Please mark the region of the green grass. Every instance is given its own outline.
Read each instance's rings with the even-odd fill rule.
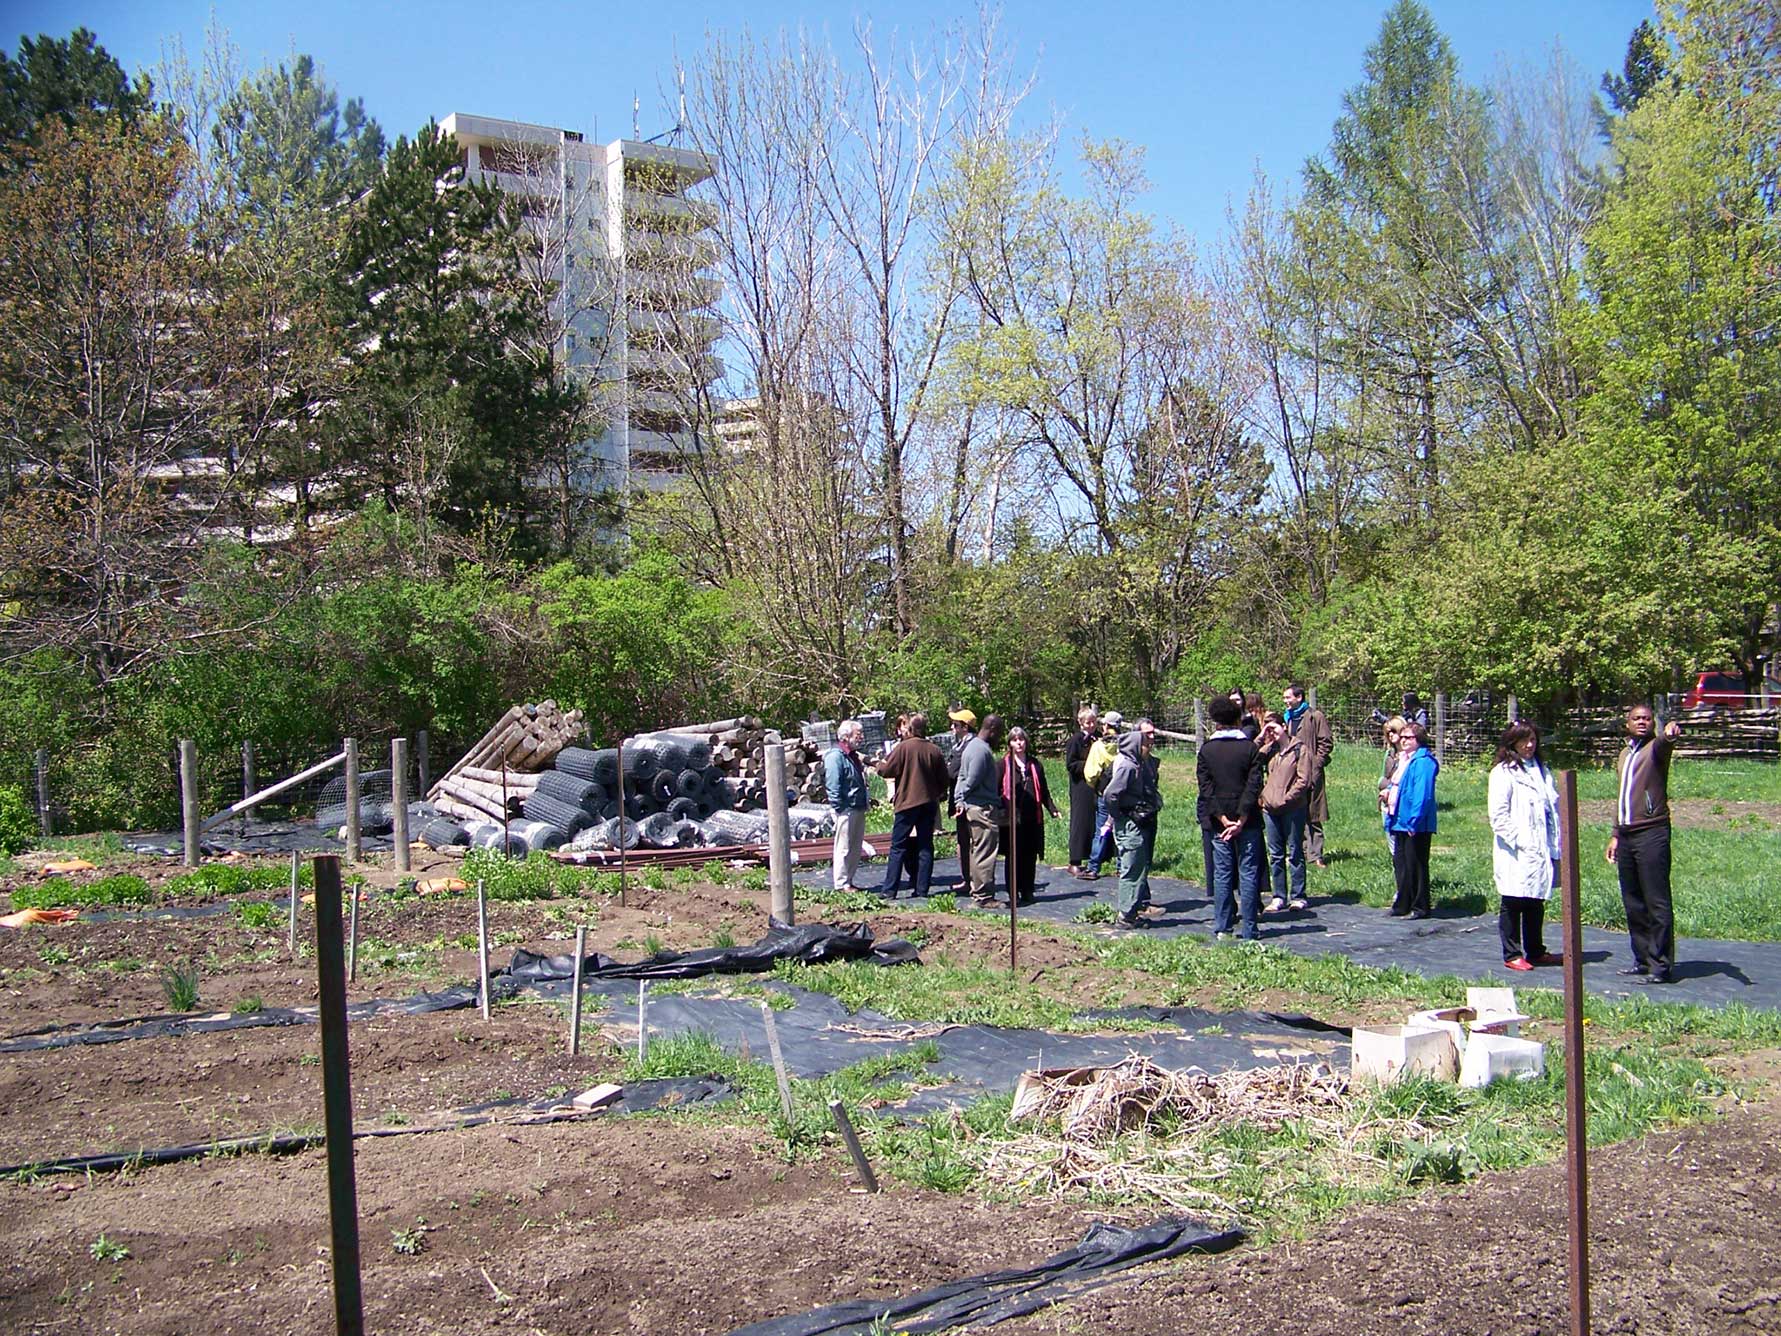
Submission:
[[[1675,828],[1673,884],[1678,935],[1781,942],[1781,828],[1747,817],[1736,826],[1714,829]],[[1389,905],[1393,892],[1390,859],[1377,814],[1376,791],[1379,754],[1371,748],[1339,744],[1329,770],[1330,820],[1326,828],[1327,869],[1311,869],[1312,895],[1345,898],[1381,908]],[[1442,768],[1438,784],[1439,822],[1430,865],[1434,901],[1483,913],[1497,904],[1491,870],[1491,838],[1485,814],[1486,766],[1451,764]],[[1176,752],[1164,756],[1161,781],[1166,804],[1159,826],[1155,871],[1202,883],[1201,835],[1193,816],[1196,793],[1192,754]],[[1722,800],[1730,813],[1736,801],[1781,802],[1781,766],[1680,760],[1672,770],[1672,797]],[[1580,832],[1583,911],[1586,922],[1611,929],[1625,927],[1615,868],[1603,859],[1609,824],[1585,821]],[[1579,773],[1580,800],[1613,800],[1616,782],[1610,769],[1597,768]]]

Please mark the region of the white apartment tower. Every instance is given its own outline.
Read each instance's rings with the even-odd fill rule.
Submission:
[[[709,271],[716,255],[713,207],[686,194],[714,171],[708,155],[636,139],[591,145],[577,132],[508,120],[453,113],[439,122],[464,150],[467,177],[527,197],[541,243],[541,257],[558,287],[560,355],[565,365],[585,375],[604,408],[605,430],[586,444],[587,484],[590,491],[661,485],[672,479],[695,440],[691,426],[697,389],[717,380],[715,305],[721,288]]]

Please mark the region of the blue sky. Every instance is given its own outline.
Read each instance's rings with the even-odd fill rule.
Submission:
[[[612,4],[467,3],[387,4],[325,0],[130,0],[0,0],[0,37],[11,47],[19,34],[64,34],[83,24],[129,69],[154,67],[166,38],[179,37],[196,57],[213,13],[251,67],[299,51],[311,52],[345,96],[359,96],[393,136],[454,110],[554,124],[607,139],[630,134],[632,93],[642,99],[644,135],[668,128],[662,108],[676,53],[696,52],[708,29],[804,27],[846,44],[856,15],[871,15],[876,32],[915,34],[975,13],[975,5],[909,0],[894,5],[744,4],[719,7],[676,0]],[[1294,178],[1304,159],[1324,147],[1344,91],[1360,79],[1362,53],[1375,34],[1389,0],[1251,0],[1247,3],[1135,3],[1102,5],[1012,0],[1003,7],[1002,31],[1023,67],[1037,70],[1031,109],[1061,114],[1067,136],[1117,137],[1147,146],[1155,210],[1209,243],[1223,230],[1227,202],[1245,194],[1257,165],[1276,180]],[[1482,82],[1501,64],[1544,65],[1557,43],[1593,81],[1604,70],[1619,67],[1630,31],[1653,11],[1649,0],[1433,0],[1428,6],[1454,45],[1467,78]]]

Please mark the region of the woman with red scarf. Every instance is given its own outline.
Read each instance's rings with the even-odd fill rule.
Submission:
[[[1002,848],[1007,855],[1007,875],[1012,899],[1017,891],[1019,904],[1033,902],[1037,864],[1044,842],[1044,815],[1058,820],[1060,813],[1050,795],[1041,763],[1031,752],[1027,731],[1017,726],[1010,730],[1007,751],[1003,759],[1000,790],[1012,828],[1005,824],[1001,833]]]

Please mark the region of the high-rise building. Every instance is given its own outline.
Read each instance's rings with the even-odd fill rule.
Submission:
[[[541,275],[556,287],[553,329],[559,358],[591,392],[595,404],[580,485],[591,491],[660,485],[674,476],[697,439],[692,429],[700,389],[718,379],[716,305],[721,287],[709,271],[716,258],[713,206],[689,196],[689,189],[713,173],[709,156],[662,143],[621,139],[603,145],[588,142],[576,131],[454,112],[439,122],[464,150],[467,177],[525,197]]]

